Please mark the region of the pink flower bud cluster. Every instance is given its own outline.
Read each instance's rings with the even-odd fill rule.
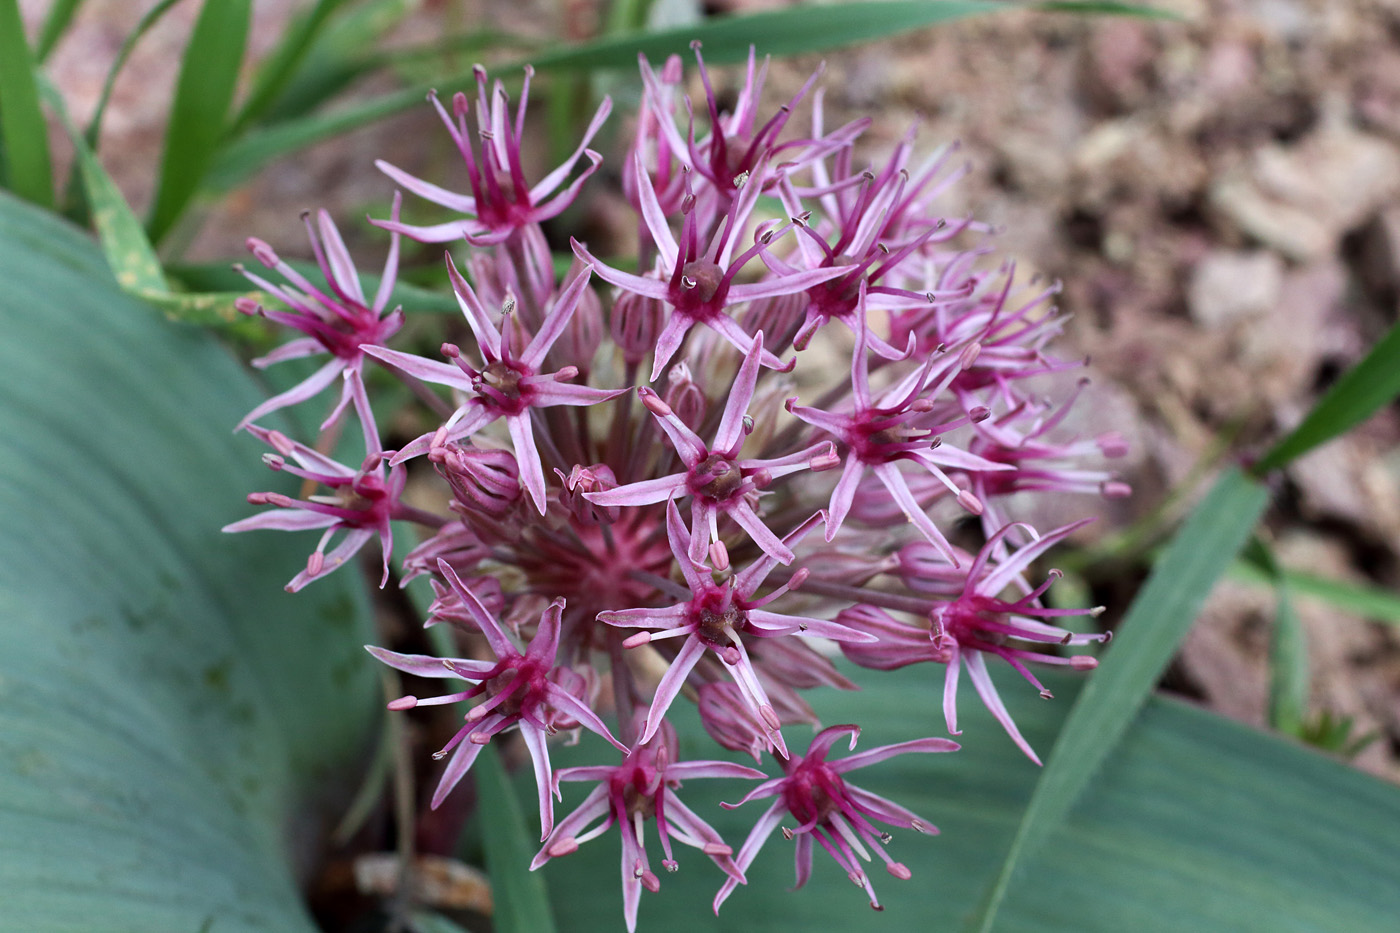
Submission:
[[[960,671],[1025,754],[1039,761],[1009,716],[988,673],[988,659],[1006,663],[1048,698],[1029,664],[1093,668],[1093,657],[1059,650],[1108,638],[1059,627],[1061,617],[1099,612],[1048,608],[1031,564],[1083,523],[1039,531],[1019,519],[1028,494],[1124,496],[1129,490],[1101,461],[1125,453],[1120,437],[1075,438],[1065,418],[1082,385],[1047,400],[1047,377],[1080,367],[1049,352],[1060,325],[1050,288],[1021,288],[1010,264],[989,263],[985,226],[939,212],[939,195],[961,175],[947,148],[917,162],[912,132],[881,160],[866,164],[856,147],[868,119],[828,130],[817,75],[775,112],[760,103],[766,65],[751,58],[732,107],[722,109],[697,47],[701,99],[687,99],[679,57],[657,70],[642,59],[643,97],[628,151],[615,166],[641,235],[636,263],[550,229],[572,266],[560,280],[543,221],[557,222],[604,160],[588,147],[612,109],[605,100],[575,152],[538,182],[526,178],[524,151],[529,72],[517,105],[478,68],[476,96],[433,102],[464,162],[471,191],[457,193],[383,162],[379,167],[404,190],[453,214],[427,227],[400,222],[398,194],[382,227],[393,234],[383,281],[369,302],[342,239],[324,212],[308,230],[326,285],[312,284],[259,241],[249,248],[287,284],[249,277],[290,310],[248,308],[300,333],[258,365],[314,354],[330,357],[308,380],[258,407],[242,425],[270,447],[268,466],[304,479],[303,498],[255,492],[248,501],[271,508],[226,529],[323,530],[322,539],[289,590],[328,574],[377,536],[387,581],[393,523],[416,522],[423,535],[398,577],[430,576],[437,597],[427,624],[449,623],[480,656],[446,659],[370,648],[381,662],[414,677],[466,682],[440,697],[395,699],[392,710],[471,700],[464,722],[435,758],[448,759],[431,802],[441,804],[494,736],[519,730],[535,767],[543,845],[533,867],[567,855],[615,826],[623,839],[623,909],[631,930],[641,892],[662,886],[646,847],[651,822],[666,871],[677,870],[673,842],[699,849],[722,871],[716,911],[776,827],[795,842],[799,884],[807,879],[816,843],[880,906],[865,870],[873,850],[896,879],[910,872],[883,852],[891,836],[876,823],[933,832],[930,822],[846,782],[847,772],[901,753],[955,751],[952,740],[920,737],[830,762],[827,754],[855,725],[825,728],[800,755],[789,747],[793,730],[821,725],[803,694],[814,688],[854,689],[833,657],[876,671],[926,663],[944,682],[944,725],[955,736]],[[454,246],[445,264],[463,319],[459,337],[428,357],[386,345],[402,327],[403,311],[387,313],[401,236]],[[763,779],[743,798],[773,801],[737,854],[677,793],[687,778]],[[779,764],[780,777],[721,761],[677,761],[672,710],[690,700],[717,745]],[[386,450],[365,385],[398,378],[425,404],[417,434]],[[306,446],[250,422],[319,395],[338,378],[343,383],[318,445]],[[600,765],[553,771],[548,754],[551,736],[590,730]],[[350,417],[359,422],[366,458],[355,469],[323,452]],[[438,510],[402,500],[408,471],[442,478]],[[556,821],[560,781],[596,784],[578,809]]]

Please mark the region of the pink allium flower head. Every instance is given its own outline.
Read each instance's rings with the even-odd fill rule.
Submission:
[[[755,799],[777,798],[753,828],[735,860],[740,872],[747,870],[774,829],[789,815],[799,825],[782,829],[786,839],[795,839],[796,887],[803,887],[811,874],[814,839],[846,872],[851,881],[864,889],[874,910],[882,910],[861,861],[870,862],[872,849],[885,863],[888,873],[904,881],[912,877],[907,867],[891,859],[883,849],[892,837],[874,825],[873,820],[923,833],[937,834],[937,829],[930,822],[884,798],[847,783],[843,774],[909,752],[929,753],[955,751],[960,747],[949,739],[929,738],[883,746],[833,762],[825,760],[837,740],[849,735],[849,750],[854,750],[860,729],[852,724],[826,728],[814,738],[806,754],[783,761],[784,776],[764,782],[744,796],[734,808]],[[721,888],[712,904],[716,913],[738,884],[731,877]]]
[[[434,93],[429,96],[464,161],[472,195],[460,195],[410,175],[386,161],[378,160],[375,165],[403,188],[425,199],[466,215],[466,219],[428,226],[415,226],[399,223],[396,217],[378,224],[422,242],[446,243],[464,237],[476,245],[500,244],[521,229],[559,215],[574,201],[582,185],[601,163],[601,156],[586,148],[612,109],[610,98],[604,98],[576,150],[565,162],[532,187],[525,178],[522,160],[524,121],[533,69],[527,67],[518,107],[512,119],[507,92],[500,80],[490,89],[485,69],[478,65],[474,69],[478,90],[473,115],[473,104],[463,92],[454,95],[450,115]],[[568,186],[560,190],[582,156],[590,163]]]
[[[679,870],[672,849],[672,840],[703,851],[729,878],[729,884],[745,884],[743,874],[732,862],[732,850],[712,828],[681,801],[676,793],[684,779],[701,778],[762,779],[764,773],[741,765],[719,761],[678,761],[675,732],[668,724],[655,737],[628,752],[621,765],[576,767],[562,770],[556,775],[555,786],[562,782],[598,782],[577,809],[561,821],[530,865],[533,871],[553,859],[574,853],[579,847],[617,825],[622,839],[622,880],[624,916],[629,932],[635,930],[641,891],[659,892],[660,880],[649,864],[642,830],[648,819],[654,820],[663,854],[662,865],[669,873]],[[589,828],[599,818],[603,821]]]
[[[390,702],[390,710],[454,703],[484,695],[486,699],[468,711],[464,725],[434,758],[442,758],[456,750],[431,800],[436,809],[471,767],[482,747],[495,735],[511,727],[518,727],[533,760],[538,786],[543,840],[553,831],[553,809],[549,790],[553,782],[545,737],[562,729],[587,728],[626,752],[589,705],[589,698],[580,695],[583,677],[556,665],[563,600],[553,601],[540,618],[537,631],[524,652],[444,560],[438,567],[457,599],[488,642],[497,660],[493,662],[401,654],[372,646],[365,646],[373,656],[397,670],[423,677],[458,678],[473,684],[467,691],[426,699],[408,696]]]
[[[1107,639],[1065,630],[1030,578],[1033,563],[1078,525],[1041,535],[1019,520],[1030,496],[1074,492],[1125,495],[1127,486],[1095,461],[1125,453],[1121,436],[1067,437],[1067,410],[1080,391],[1057,388],[1058,376],[1084,364],[1051,356],[1056,286],[1014,284],[1013,265],[993,259],[988,225],[946,214],[938,199],[964,172],[947,146],[918,162],[912,128],[886,159],[863,169],[855,146],[869,119],[827,130],[818,71],[784,107],[765,113],[759,99],[767,64],[752,52],[732,104],[696,50],[701,92],[689,101],[680,57],[642,68],[642,102],[628,150],[612,173],[595,173],[601,157],[587,149],[611,105],[604,101],[571,157],[532,187],[524,178],[528,70],[518,106],[478,68],[475,94],[433,103],[463,158],[471,191],[461,195],[379,163],[404,188],[459,214],[431,227],[400,224],[396,197],[386,284],[366,303],[337,232],[324,215],[309,227],[327,285],[319,291],[258,242],[253,252],[290,284],[270,287],[293,311],[266,313],[305,335],[259,363],[328,351],[332,362],[305,383],[258,408],[256,415],[314,395],[341,373],[345,384],[329,426],[353,403],[368,455],[357,470],[261,426],[248,429],[273,448],[268,465],[328,488],[302,500],[265,492],[251,500],[277,507],[228,528],[322,529],[325,534],[293,589],[347,561],[369,538],[380,537],[387,580],[391,521],[414,521],[428,536],[404,559],[400,581],[426,575],[433,597],[426,622],[482,656],[441,659],[372,648],[375,658],[408,674],[467,682],[445,697],[395,699],[393,710],[474,701],[438,758],[450,758],[432,799],[439,805],[492,737],[517,729],[533,762],[544,842],[533,867],[568,854],[616,825],[622,838],[623,915],[633,928],[642,891],[661,887],[642,839],[652,820],[668,871],[675,869],[674,840],[701,849],[727,876],[714,906],[730,895],[771,833],[789,816],[800,886],[820,844],[879,906],[863,865],[875,850],[897,878],[910,873],[887,856],[878,823],[932,830],[909,811],[845,782],[849,770],[902,753],[955,750],[949,739],[918,739],[829,762],[830,749],[855,726],[822,730],[805,755],[789,756],[783,726],[819,724],[806,690],[858,688],[826,643],[831,638],[864,675],[922,662],[943,666],[947,728],[956,734],[955,692],[963,665],[990,710],[1033,759],[987,676],[986,657],[999,656],[1039,689],[1029,661],[1091,669],[1093,657],[1058,657],[1050,646]],[[401,233],[434,242],[467,239],[447,273],[474,346],[446,343],[432,360],[389,345],[402,318],[385,312]],[[718,745],[759,758],[772,751],[785,771],[744,798],[773,798],[738,856],[676,794],[686,777],[763,777],[737,764],[676,760],[675,716],[684,699],[696,702],[702,727]],[[579,240],[563,275],[540,220],[559,217],[583,187],[618,180],[637,216],[614,223],[615,196],[589,234],[639,233],[636,253],[606,266]],[[361,379],[366,355],[406,386],[428,414],[395,411],[393,442],[381,441]],[[626,757],[553,773],[546,745],[553,733],[597,732]],[[553,802],[570,781],[596,783],[577,810],[554,825]],[[403,503],[406,470],[439,488],[413,492],[432,512]],[[854,332],[854,349],[823,326],[834,318]],[[797,106],[811,106],[810,130],[791,121]]]
[[[314,226],[309,213],[303,215],[312,249],[328,289],[319,288],[279,257],[268,243],[249,237],[247,247],[263,265],[278,272],[288,283],[281,286],[238,266],[250,281],[285,304],[290,311],[268,310],[246,298],[234,302],[240,312],[267,318],[304,334],[252,363],[262,369],[279,362],[327,353],[332,358],[299,384],[259,404],[236,426],[239,430],[270,413],[314,397],[349,371],[362,373],[363,345],[384,343],[401,328],[405,316],[400,308],[385,316],[384,312],[397,277],[400,237],[393,235],[380,284],[372,302],[367,300],[354,265],[340,233],[327,212],[321,210]],[[344,379],[340,400],[322,425],[324,431],[341,416],[354,395],[365,396],[361,381]],[[397,219],[401,198],[396,193],[391,216]]]

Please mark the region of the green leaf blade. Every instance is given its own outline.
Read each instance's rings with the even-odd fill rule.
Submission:
[[[493,902],[493,928],[504,933],[552,933],[556,928],[543,876],[529,870],[529,863],[538,849],[537,834],[528,828],[523,808],[510,784],[504,767],[494,746],[486,745],[473,766],[479,801],[479,815],[483,831],[486,867],[492,882]]]
[[[1259,477],[1281,468],[1311,450],[1339,436],[1362,422],[1400,394],[1400,324],[1397,324],[1374,346],[1360,362],[1342,375],[1330,388],[1295,429],[1273,447],[1254,465],[1252,472]]]
[[[1382,931],[1400,908],[1400,889],[1387,879],[1400,871],[1400,790],[1311,751],[1167,698],[1153,697],[1041,854],[1028,858],[999,915],[997,930],[1028,933],[1179,933],[1183,930]],[[913,810],[941,828],[939,837],[896,830],[886,852],[914,873],[906,883],[877,870],[870,877],[885,911],[874,918],[863,895],[825,853],[817,852],[810,884],[793,892],[793,845],[774,833],[717,919],[708,908],[723,876],[699,852],[679,847],[680,871],[662,876],[660,893],[643,895],[638,927],[678,933],[748,929],[787,933],[834,929],[948,930],[965,921],[1000,865],[1038,774],[964,684],[961,752],[897,758],[849,775],[851,781]],[[862,724],[861,749],[941,732],[941,670],[918,666],[880,675],[858,693],[815,691],[811,701],[824,722]],[[612,831],[544,867],[561,929],[589,929],[621,917],[617,835]],[[1094,676],[1046,675],[1057,700],[1044,702],[1009,670],[993,671],[1011,714],[1032,744],[1049,747],[1066,710]],[[737,849],[767,802],[761,800],[727,812],[716,805],[752,789],[745,782],[687,781],[679,796]],[[681,758],[716,758],[716,749],[693,716],[677,719]],[[556,752],[556,767],[598,762],[598,751],[583,747]],[[567,808],[588,788],[564,785]],[[516,782],[521,801],[533,799],[532,781]],[[644,824],[649,850],[655,843],[654,823]],[[788,742],[801,747],[807,737],[799,731]]]
[[[153,241],[159,243],[194,197],[225,134],[247,38],[251,9],[250,0],[206,0],[185,51],[167,130],[159,180],[148,228]]]
[[[1088,683],[1051,752],[1009,852],[975,927],[984,933],[991,930],[1022,854],[1032,852],[1057,828],[1152,691],[1157,680],[1198,613],[1210,589],[1244,545],[1268,503],[1267,490],[1235,469],[1224,474],[1176,535],[1125,617],[1114,645]]]
[[[83,235],[49,215],[0,196],[0,327],[0,364],[8,374],[0,405],[0,427],[10,438],[0,460],[0,664],[0,929],[40,933],[106,930],[314,931],[296,879],[306,868],[289,846],[291,838],[313,839],[334,811],[331,801],[355,783],[356,759],[374,733],[379,688],[361,647],[371,628],[363,589],[349,574],[294,598],[280,589],[312,544],[295,536],[223,536],[219,527],[248,513],[243,492],[267,483],[255,444],[229,429],[261,396],[237,362],[199,331],[170,327],[116,287],[102,258]]]
[[[44,207],[54,207],[54,192],[46,126],[40,103],[34,69],[34,58],[27,42],[17,0],[0,0],[0,152],[3,156],[4,184],[16,195]]]

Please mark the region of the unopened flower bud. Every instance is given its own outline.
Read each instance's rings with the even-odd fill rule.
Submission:
[[[449,442],[440,448],[438,469],[447,480],[454,496],[453,509],[465,513],[478,512],[497,518],[505,515],[521,496],[518,465],[513,455],[507,451],[463,446]]]
[[[654,351],[657,337],[664,323],[665,315],[664,303],[656,299],[627,292],[620,295],[614,303],[609,322],[609,329],[613,340],[622,352],[625,363],[636,365]]]
[[[584,524],[609,524],[617,520],[620,513],[620,506],[600,506],[585,498],[585,493],[602,492],[616,488],[618,484],[613,470],[605,464],[598,463],[587,467],[575,463],[567,477],[562,471],[554,470],[564,484],[559,493],[559,501],[574,519]]]

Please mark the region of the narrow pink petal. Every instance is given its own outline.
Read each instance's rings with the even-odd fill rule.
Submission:
[[[520,362],[532,371],[538,372],[548,352],[564,331],[575,311],[587,287],[592,274],[592,267],[587,265],[558,298],[537,332],[520,357]]]
[[[687,603],[675,606],[660,608],[636,608],[621,610],[609,610],[598,613],[597,619],[606,624],[627,627],[654,629],[669,629],[675,627],[677,622],[684,620],[688,613]]]
[[[456,365],[439,362],[377,345],[363,345],[362,350],[366,354],[423,381],[452,387],[468,393],[474,393],[470,378]]]
[[[592,266],[596,274],[605,281],[624,290],[648,297],[664,300],[668,300],[669,290],[667,283],[658,279],[622,272],[606,265],[588,252],[587,248],[576,240],[571,239],[571,245],[576,256],[584,262]]]
[[[501,331],[491,319],[474,291],[457,269],[449,253],[445,255],[449,278],[458,304],[478,344],[488,360],[495,361],[501,358]]]
[[[747,353],[731,387],[721,423],[715,437],[712,449],[733,456],[737,455],[745,436],[743,432],[744,418],[754,393],[763,349],[763,334],[760,330],[755,336],[751,348]]]
[[[520,653],[500,623],[486,608],[472,590],[465,585],[447,560],[439,559],[436,566],[449,586],[461,601],[484,636],[498,659],[516,656]]]
[[[729,293],[729,303],[735,303],[802,292],[811,287],[837,277],[848,274],[850,270],[844,267],[824,267],[753,283],[732,286]]]
[[[420,226],[388,221],[372,221],[374,225],[391,232],[405,235],[419,242],[428,243],[444,243],[456,241],[465,238],[469,240],[486,232],[482,224],[474,220],[460,220],[431,225]]]
[[[906,753],[929,753],[957,751],[960,747],[955,741],[939,738],[926,738],[874,748],[830,763],[831,769],[838,773],[843,773],[870,765]]]
[[[627,388],[605,389],[559,382],[552,379],[546,380],[529,382],[533,392],[531,400],[533,407],[548,407],[560,405],[579,407],[601,403],[618,397],[629,391]]]
[[[955,567],[959,566],[958,559],[947,539],[918,504],[909,489],[906,481],[895,463],[889,462],[875,465],[874,471],[909,520]]]
[[[357,553],[374,534],[370,530],[353,528],[348,530],[341,542],[332,550],[326,554],[320,571],[314,575],[305,569],[289,582],[286,587],[289,592],[296,592],[315,580],[325,576],[337,569]]]
[[[339,358],[332,358],[309,377],[293,387],[261,403],[244,417],[235,428],[235,432],[242,429],[267,414],[309,399],[320,393],[327,386],[346,368],[346,362]]]
[[[965,651],[964,658],[970,676],[979,695],[988,709],[1002,725],[1019,748],[1038,765],[1043,764],[1022,736],[1004,705],[986,668],[985,657],[981,651]]]
[[[1051,531],[1014,552],[994,570],[978,583],[978,591],[988,595],[997,595],[1033,561],[1051,547],[1063,540],[1076,530],[1090,523],[1093,519],[1084,519]]]
[[[557,709],[568,714],[586,728],[605,739],[625,754],[629,749],[614,737],[601,718],[581,700],[556,685],[550,684],[546,688],[551,704]]]
[[[705,760],[703,761],[688,761],[669,764],[665,771],[667,777],[684,781],[694,778],[721,778],[762,780],[768,778],[764,772],[740,764],[721,761]]]
[[[477,208],[475,198],[455,193],[411,175],[384,160],[375,160],[376,167],[403,188],[425,199],[461,213],[476,216]]]
[[[485,746],[474,743],[469,740],[463,740],[454,752],[451,761],[442,776],[431,800],[431,809],[437,809],[473,764],[480,752]]]
[[[705,651],[705,646],[696,638],[690,636],[659,682],[647,716],[645,729],[639,740],[640,745],[650,741],[660,726],[668,709],[681,690],[689,674]]]
[[[848,456],[842,475],[833,491],[829,506],[829,514],[825,537],[828,542],[832,541],[852,506],[857,488],[864,473],[865,465],[854,456]]]
[[[688,331],[694,323],[692,318],[673,312],[657,338],[654,353],[654,362],[649,382],[655,382],[659,377],[676,352]]]
[[[379,286],[376,292],[372,309],[377,315],[381,315],[396,283],[400,250],[400,235],[391,231],[391,240]],[[398,223],[402,201],[402,192],[395,191],[390,218],[391,222]]]
[[[541,730],[523,721],[520,726],[520,731],[532,760],[538,792],[540,817],[542,830],[540,838],[541,842],[548,838],[554,827],[553,805],[551,796],[552,774],[545,737]]]
[[[329,213],[323,209],[317,213],[318,228],[324,245],[326,258],[332,275],[332,282],[341,293],[351,298],[362,306],[368,307],[360,280],[356,268],[343,239]]]
[[[569,186],[566,190],[557,194],[546,202],[540,204],[530,211],[528,218],[532,223],[540,223],[553,218],[564,212],[576,199],[581,188],[602,163],[602,156],[591,150],[585,150],[583,154],[587,157],[589,164]]]
[[[335,516],[294,508],[276,508],[224,526],[221,530],[228,533],[234,533],[252,530],[267,530],[298,531],[325,528],[337,524],[339,520]]]
[[[540,514],[544,515],[546,511],[546,495],[543,468],[535,441],[528,411],[519,414],[506,416],[505,421],[514,445],[516,459],[519,467],[521,484],[529,493],[532,500]]]
[[[910,828],[918,826],[917,832],[936,836],[940,831],[930,821],[892,801],[874,794],[862,788],[847,783],[845,790],[850,799],[877,819],[892,825]]]
[[[589,124],[577,148],[563,163],[530,189],[529,198],[532,204],[538,203],[562,183],[610,113],[612,105],[610,97],[605,97]]]
[[[379,661],[397,670],[426,678],[450,678],[461,679],[459,675],[446,666],[442,658],[428,655],[412,655],[399,653],[375,646],[366,645],[366,650]],[[454,663],[462,663],[462,659],[454,659]]]
[[[634,506],[652,504],[666,501],[673,494],[680,496],[686,495],[686,473],[676,473],[670,475],[616,487],[610,490],[584,493],[584,499],[602,506]]]
[[[950,735],[960,735],[961,731],[957,727],[957,711],[956,706],[959,677],[961,666],[960,661],[962,654],[960,647],[954,642],[951,646],[948,660],[946,666],[943,704],[946,726]]]
[[[610,805],[607,799],[607,788],[605,784],[594,788],[580,805],[571,813],[556,825],[554,835],[559,838],[579,835],[597,817],[608,813]],[[549,846],[545,845],[530,863],[530,870],[536,870],[552,858],[547,853]],[[557,778],[562,778],[572,768],[557,773]]]
[[[678,263],[679,249],[656,195],[649,174],[646,169],[641,150],[636,150],[634,155],[638,197],[644,222],[657,249],[662,268],[673,269]]]
[[[795,553],[782,542],[767,526],[748,503],[739,498],[726,510],[727,514],[749,534],[751,539],[770,557],[779,563],[789,565],[795,557]]]
[[[278,363],[326,352],[324,345],[317,339],[310,337],[294,339],[262,356],[251,361],[254,367],[262,369]]]
[[[691,542],[691,532],[686,530],[677,507],[673,498],[668,502],[666,522],[669,544],[683,575],[687,585],[693,593],[700,593],[706,584],[697,571],[695,566],[688,556]]]

